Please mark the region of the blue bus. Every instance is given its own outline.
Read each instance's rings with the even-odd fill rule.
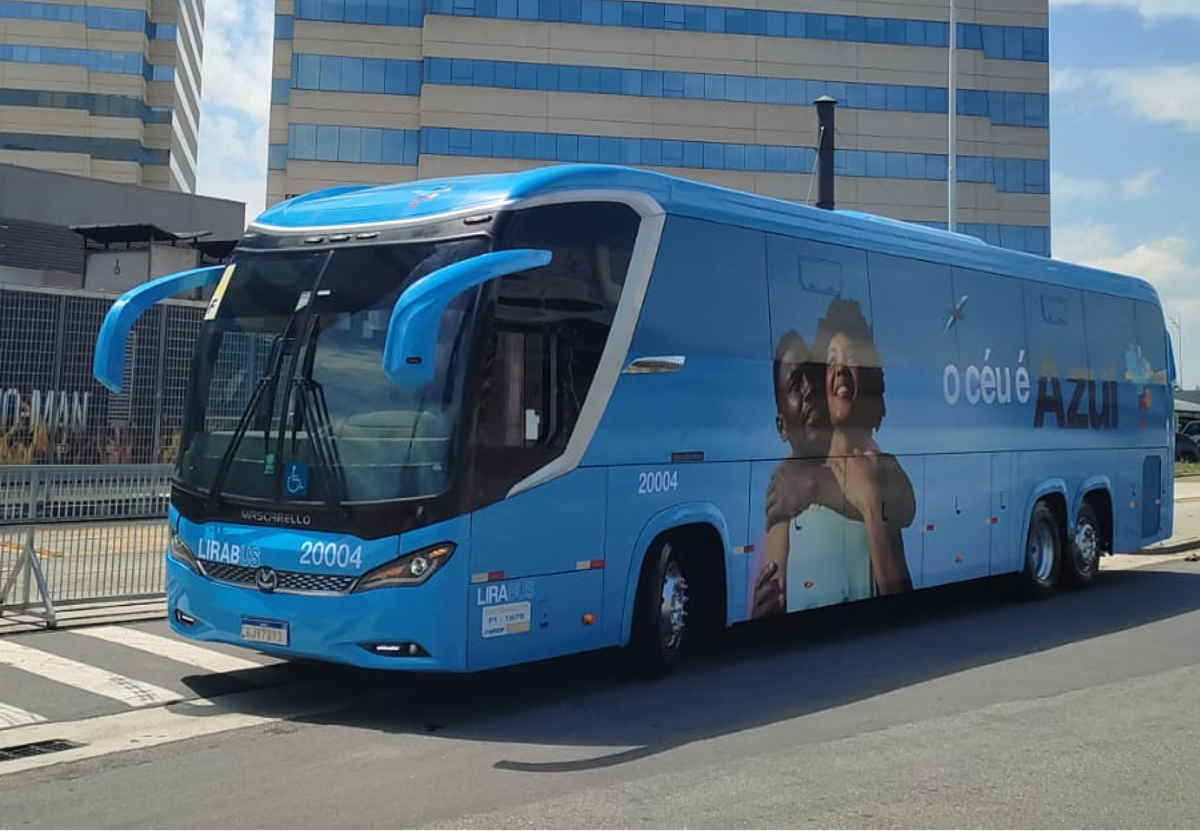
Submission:
[[[562,165],[520,172],[324,190],[271,206],[249,226],[227,265],[188,271],[138,286],[113,304],[97,341],[95,376],[112,391],[122,389],[125,338],[138,315],[156,301],[199,287],[213,287],[194,351],[169,513],[167,593],[170,626],[183,635],[272,653],[383,669],[474,671],[601,648],[622,647],[652,676],[672,669],[690,637],[706,628],[968,580],[1004,576],[1032,597],[1095,582],[1103,553],[1136,549],[1172,535],[1172,356],[1157,292],[1140,280],[990,246],[972,238],[854,212],[821,210],[654,173],[612,166]]]

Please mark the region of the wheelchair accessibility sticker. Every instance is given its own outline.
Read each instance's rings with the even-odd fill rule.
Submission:
[[[309,467],[307,463],[299,463],[291,462],[284,465],[284,486],[286,494],[290,496],[304,496],[308,494],[309,474]]]

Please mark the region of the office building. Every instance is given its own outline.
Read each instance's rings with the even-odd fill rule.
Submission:
[[[277,0],[267,203],[325,186],[355,182],[378,183],[578,161],[636,165],[809,204],[815,203],[816,98],[826,94],[837,100],[837,205],[945,228],[947,220],[950,10],[948,0],[714,0],[686,3],[633,0]],[[1047,255],[1050,245],[1047,0],[956,0],[958,229],[1013,248]]]
[[[194,193],[196,184],[204,0],[70,0],[66,2],[32,2],[28,0],[0,0],[0,162],[124,183]]]

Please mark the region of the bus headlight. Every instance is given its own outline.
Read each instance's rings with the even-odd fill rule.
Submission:
[[[192,551],[183,540],[177,532],[173,531],[169,535],[168,555],[194,572],[198,574],[203,573],[195,556]]]
[[[448,561],[455,548],[454,543],[440,543],[403,556],[373,570],[362,576],[354,587],[353,592],[397,586],[410,586],[423,584]]]

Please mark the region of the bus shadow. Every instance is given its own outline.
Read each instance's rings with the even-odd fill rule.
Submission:
[[[737,627],[694,650],[677,673],[659,682],[638,681],[626,673],[620,652],[608,651],[467,676],[392,674],[311,665],[304,671],[310,682],[358,691],[353,706],[295,721],[396,733],[440,734],[458,739],[529,746],[608,748],[613,750],[586,759],[543,761],[499,760],[495,768],[546,773],[580,771],[625,763],[687,744],[836,708],[963,671],[1168,619],[1200,608],[1200,573],[1131,570],[1104,573],[1097,586],[1085,592],[1061,593],[1045,602],[1017,602],[998,584],[986,582],[935,590],[894,600],[828,610]]]

